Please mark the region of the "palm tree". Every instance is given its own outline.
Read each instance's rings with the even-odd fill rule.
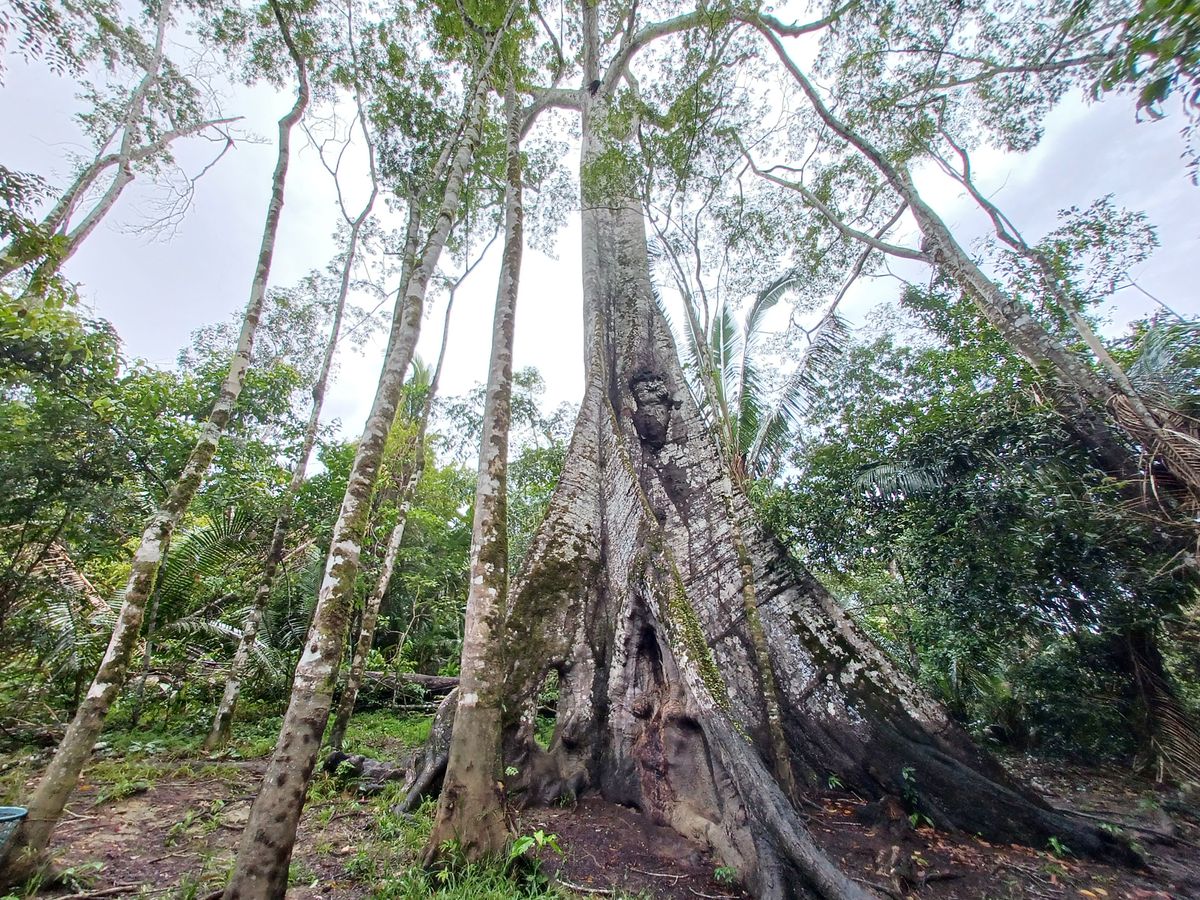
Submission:
[[[740,328],[728,302],[722,301],[710,323],[703,323],[689,291],[682,291],[689,325],[683,334],[687,355],[685,370],[699,405],[717,437],[720,450],[738,480],[773,478],[778,472],[785,451],[792,444],[810,409],[817,389],[844,350],[850,332],[847,324],[837,311],[842,295],[833,300],[810,330],[795,326],[806,342],[798,363],[780,386],[771,392],[760,376],[760,358],[766,315],[799,281],[798,275],[791,271],[776,279],[755,297]]]

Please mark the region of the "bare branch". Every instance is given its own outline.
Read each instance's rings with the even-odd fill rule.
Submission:
[[[578,89],[547,87],[533,89],[533,101],[523,110],[520,136],[524,138],[532,128],[539,114],[548,108],[559,108],[580,111],[583,105],[582,91]]]
[[[853,228],[844,222],[837,212],[822,201],[801,183],[782,178],[771,171],[759,168],[746,148],[742,146],[743,154],[756,175],[781,186],[798,192],[806,203],[818,210],[834,227],[846,237],[865,244],[872,248],[893,256],[929,263],[933,262],[932,258],[924,252],[886,242],[877,237]],[[901,209],[907,208],[907,203]]]

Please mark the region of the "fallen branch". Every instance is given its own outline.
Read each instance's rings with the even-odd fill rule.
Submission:
[[[656,878],[671,879],[675,882],[687,876],[682,874],[668,873],[656,873],[639,869],[633,867],[629,867],[629,871]]]
[[[367,671],[365,677],[375,683],[390,688],[401,686],[410,685],[422,687],[431,694],[446,694],[459,684],[459,677],[449,676],[428,675],[417,673],[394,673]]]
[[[556,881],[562,886],[574,891],[585,893],[603,895],[613,895],[616,891],[606,888],[593,888],[574,884],[564,879],[556,877]]]
[[[93,898],[100,898],[118,895],[124,893],[130,893],[141,888],[145,885],[141,882],[130,882],[97,891],[79,893],[62,896],[56,900],[93,900]]]

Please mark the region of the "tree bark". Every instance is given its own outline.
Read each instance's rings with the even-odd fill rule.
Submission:
[[[114,631],[95,678],[29,803],[29,813],[14,839],[0,873],[0,883],[10,883],[30,875],[40,863],[53,830],[102,729],[106,713],[127,678],[129,664],[161,561],[170,537],[196,493],[216,451],[219,439],[228,423],[244,381],[263,304],[282,207],[289,156],[291,128],[302,115],[309,97],[307,74],[302,58],[293,50],[287,27],[279,10],[271,4],[298,69],[299,87],[295,103],[279,122],[279,150],[255,273],[236,350],[216,401],[183,470],[166,499],[146,527],[134,557]]]
[[[354,645],[350,668],[340,697],[328,738],[328,744],[332,750],[341,750],[350,719],[353,713],[366,669],[367,659],[373,643],[379,612],[391,582],[413,498],[424,471],[427,426],[436,396],[448,345],[449,329],[457,288],[473,268],[473,263],[451,288],[447,302],[438,359],[421,409],[420,418],[407,463],[411,471],[402,484],[397,520],[392,529],[376,584],[364,605],[362,617]],[[397,659],[403,649],[408,633],[407,628],[397,646]],[[410,223],[410,237],[415,223],[415,217]]]
[[[283,896],[298,823],[332,703],[370,503],[386,440],[395,416],[405,373],[411,361],[420,327],[427,284],[438,262],[459,205],[462,188],[479,136],[486,95],[482,80],[469,100],[463,133],[452,158],[440,208],[422,254],[397,305],[379,384],[351,469],[310,630],[295,673],[291,697],[280,736],[241,839],[234,872],[224,895],[227,900]]]
[[[153,641],[156,628],[160,601],[160,590],[156,589],[151,596],[149,611],[145,626],[145,636],[143,642],[142,669],[141,675],[138,681],[132,712],[130,717],[131,727],[136,729],[139,723],[144,701],[145,689],[150,669],[153,650]],[[164,548],[164,564],[170,548]]]
[[[668,325],[653,300],[641,208],[630,195],[588,197],[589,168],[609,147],[606,86],[583,100],[583,281],[588,354],[587,389],[558,488],[513,590],[504,627],[504,762],[519,773],[505,780],[505,790],[527,803],[543,803],[592,789],[710,846],[758,898],[868,896],[815,846],[789,795],[788,770],[798,790],[821,788],[832,774],[863,796],[906,795],[939,826],[1042,847],[1054,835],[1082,854],[1133,860],[1130,849],[1107,834],[1053,810],[1006,774],[859,629],[828,592],[755,524],[747,499],[728,471],[687,386]],[[556,731],[546,752],[533,741],[537,692],[549,670],[558,672],[560,689]]]
[[[364,604],[357,638],[354,644],[350,668],[342,690],[327,741],[330,748],[337,751],[342,749],[347,728],[355,707],[366,669],[367,660],[372,644],[382,602],[387,592],[401,545],[411,503],[411,495],[419,478],[417,473],[402,489],[404,494],[398,509],[398,519],[391,531],[380,571],[375,585]],[[423,442],[418,442],[416,452],[424,454]]]
[[[500,649],[508,593],[507,500],[508,444],[511,420],[512,364],[515,316],[523,247],[522,169],[519,142],[520,122],[511,75],[505,97],[507,150],[505,208],[505,240],[495,309],[475,498],[470,577],[460,669],[459,696],[445,776],[434,826],[424,852],[428,861],[436,857],[445,841],[454,840],[465,859],[476,860],[500,854],[509,838],[504,813],[501,717],[505,697]]]
[[[228,742],[241,685],[269,600],[274,581],[284,554],[286,539],[295,500],[303,484],[318,433],[323,404],[336,350],[356,253],[359,233],[374,204],[377,188],[373,187],[370,197],[360,213],[351,223],[346,254],[342,269],[335,309],[318,376],[312,390],[312,404],[302,443],[287,490],[281,499],[261,579],[257,587],[252,605],[247,614],[219,705],[204,744],[205,749],[210,751],[223,746]]]

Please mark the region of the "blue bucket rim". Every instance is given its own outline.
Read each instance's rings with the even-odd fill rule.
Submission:
[[[27,808],[18,806],[0,806],[0,822],[7,822],[22,819],[26,816],[28,812]]]

